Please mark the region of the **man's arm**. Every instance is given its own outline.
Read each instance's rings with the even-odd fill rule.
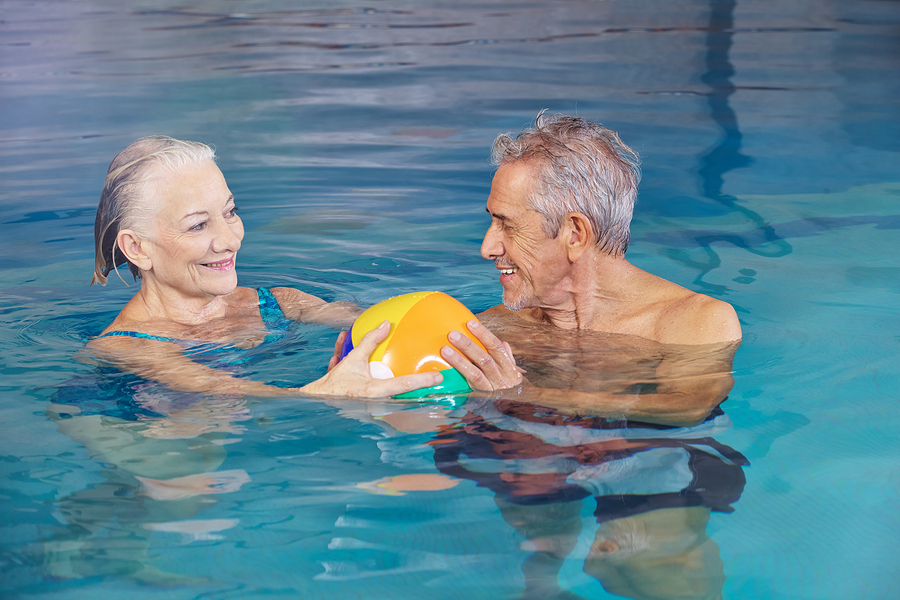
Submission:
[[[692,426],[701,422],[724,400],[735,383],[730,373],[720,373],[689,381],[669,382],[645,391],[636,386],[637,391],[631,392],[628,387],[617,393],[603,391],[589,392],[535,387],[527,383],[517,388],[502,392],[502,398],[514,398],[570,414],[620,418],[672,426]]]
[[[705,345],[669,345],[638,338],[608,334],[560,332],[530,326],[517,320],[515,326],[502,328],[516,355],[535,366],[527,381],[500,393],[501,398],[512,397],[572,414],[627,418],[663,424],[684,426],[699,423],[726,397],[734,382],[731,374],[733,359],[739,344],[734,342]],[[444,359],[471,380],[490,370],[486,354],[466,338],[454,342],[454,353],[444,354]],[[487,348],[494,334],[472,330]],[[501,390],[508,386],[495,386],[493,390]]]

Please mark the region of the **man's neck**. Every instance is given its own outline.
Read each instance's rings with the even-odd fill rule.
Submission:
[[[552,306],[541,306],[542,320],[562,329],[573,329],[609,331],[617,329],[613,326],[633,305],[638,293],[634,280],[636,275],[642,272],[622,257],[615,257],[597,252],[588,257],[584,257],[575,267],[569,282],[569,288],[563,299]]]

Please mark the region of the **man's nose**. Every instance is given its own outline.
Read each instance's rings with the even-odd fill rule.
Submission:
[[[481,254],[485,259],[494,260],[503,254],[503,247],[499,233],[495,231],[495,228],[491,225],[486,232],[481,248]]]

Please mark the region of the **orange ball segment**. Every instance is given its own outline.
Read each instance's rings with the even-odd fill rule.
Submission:
[[[445,380],[436,386],[403,394],[399,398],[416,398],[438,394],[459,394],[471,391],[463,376],[440,356],[441,346],[449,345],[448,334],[453,330],[458,331],[483,348],[482,344],[468,331],[467,322],[476,318],[461,302],[442,292],[427,291],[411,293],[393,297],[374,305],[362,313],[355,321],[342,349],[341,358],[360,343],[363,336],[386,320],[391,323],[391,330],[387,338],[377,345],[369,360],[370,373],[374,377],[385,378],[429,371],[440,371]]]

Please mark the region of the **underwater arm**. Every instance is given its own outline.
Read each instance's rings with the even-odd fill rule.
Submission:
[[[570,414],[620,418],[673,426],[691,426],[702,422],[725,398],[733,386],[734,379],[729,372],[696,379],[688,383],[678,382],[669,382],[649,391],[625,389],[619,392],[566,390],[536,387],[527,382],[516,388],[501,392],[499,396],[506,399],[517,399]]]
[[[494,391],[498,397],[518,399],[572,414],[634,419],[662,424],[683,426],[699,423],[724,399],[735,383],[731,373],[733,358],[739,344],[731,343],[712,346],[703,360],[683,361],[667,358],[660,361],[653,375],[640,379],[605,379],[592,369],[574,370],[573,389],[535,386],[525,378],[513,379],[511,367],[518,369],[508,344],[500,341],[483,326],[478,326],[485,331],[469,328],[488,349],[487,354],[466,338],[452,342],[456,348],[445,347],[443,357],[465,376],[473,390]],[[552,364],[553,356],[548,356],[543,359]]]

